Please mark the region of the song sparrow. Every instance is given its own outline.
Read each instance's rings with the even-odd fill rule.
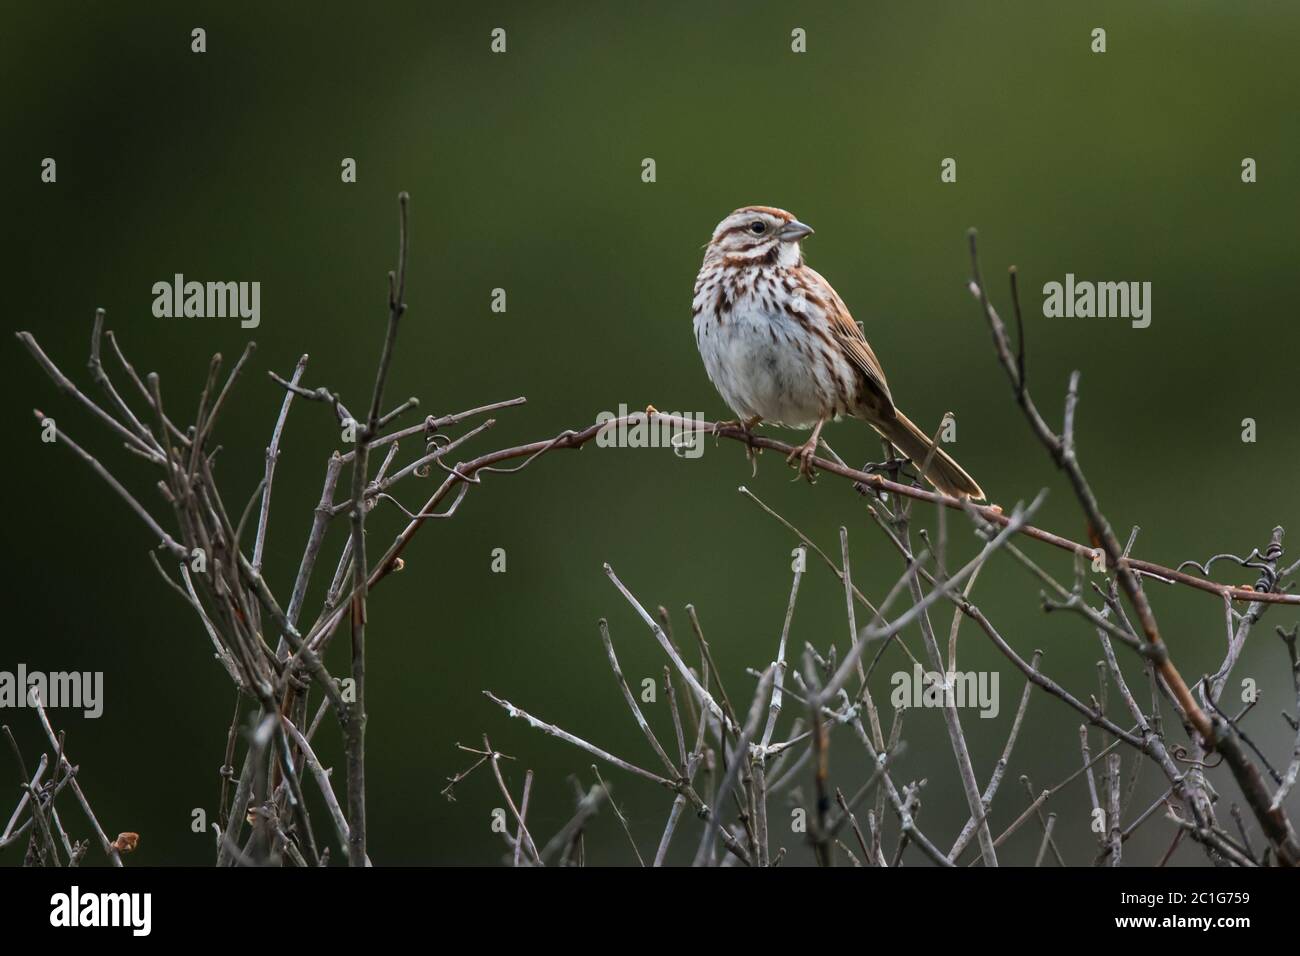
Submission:
[[[762,421],[797,428],[812,428],[811,436],[788,457],[807,478],[812,476],[811,462],[825,421],[846,415],[864,420],[918,468],[941,493],[983,499],[979,485],[947,454],[896,408],[883,371],[863,333],[830,283],[804,263],[799,242],[814,231],[783,209],[749,205],[730,214],[715,228],[694,287],[693,320],[695,335],[709,378],[747,431]]]

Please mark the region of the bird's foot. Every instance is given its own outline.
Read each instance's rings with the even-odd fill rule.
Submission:
[[[731,420],[721,421],[715,422],[711,430],[713,435],[716,439],[724,429],[737,428],[743,428],[743,423],[736,418]]]
[[[751,464],[751,477],[757,478],[757,456],[763,450],[753,444],[753,430],[762,420],[761,416],[755,416],[747,420],[738,420],[721,421],[714,424],[712,431],[716,441],[723,429],[733,428],[740,429],[744,434],[747,461]]]
[[[786,459],[786,464],[797,468],[797,474],[793,480],[797,480],[801,477],[807,480],[810,484],[814,484],[816,480],[816,473],[812,463],[819,439],[815,436],[804,443],[794,448]]]
[[[752,430],[763,420],[761,416],[755,416],[746,420],[736,419],[715,422],[712,431],[715,436],[719,435],[722,430],[727,429],[739,429],[746,433],[746,437],[752,437]]]

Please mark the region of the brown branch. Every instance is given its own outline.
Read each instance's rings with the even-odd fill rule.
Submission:
[[[591,424],[579,430],[567,430],[554,437],[496,450],[457,464],[398,536],[397,540],[374,566],[368,581],[369,591],[401,565],[398,561],[413,537],[457,486],[480,483],[483,473],[511,473],[521,470],[543,455],[559,449],[579,449],[594,440],[604,429],[640,422],[640,412],[629,416]],[[811,462],[816,469],[886,492],[963,511],[970,509],[991,523],[1004,526],[1012,520],[996,505],[976,506],[966,501],[895,481],[827,459],[814,457]],[[1181,584],[1236,601],[1300,605],[1300,595],[1259,591],[1220,584],[1153,563],[1128,557],[1127,565],[1136,572],[1172,583]],[[686,430],[696,430],[757,448],[771,449],[785,456],[794,451],[793,445],[747,432],[737,426],[725,425],[654,412],[649,417]],[[1016,529],[1016,533],[1090,559],[1095,555],[1095,548],[1025,523]],[[309,632],[308,643],[317,648],[342,620],[342,605],[326,613]],[[500,466],[522,459],[521,463],[508,469]]]
[[[1165,648],[1155,618],[1137,574],[1136,564],[1121,545],[1104,515],[1078,463],[1074,445],[1074,421],[1077,404],[1079,372],[1072,373],[1066,397],[1063,434],[1056,435],[1035,408],[1026,387],[1022,364],[1012,357],[1003,323],[990,303],[980,273],[976,235],[972,229],[969,237],[972,272],[970,291],[978,299],[993,336],[996,351],[1030,427],[1048,451],[1058,468],[1065,471],[1094,536],[1100,541],[1124,591],[1136,613],[1142,631],[1153,651]],[[1201,708],[1167,653],[1152,657],[1153,665],[1207,750],[1219,750],[1274,848],[1281,863],[1290,866],[1300,865],[1300,844],[1287,816],[1274,805],[1265,782],[1241,743],[1243,739],[1232,723],[1216,713],[1213,722]],[[1198,812],[1195,823],[1182,822],[1191,836],[1229,858],[1234,858],[1232,850]],[[1262,590],[1221,588],[1219,593],[1226,599],[1243,600],[1231,591],[1245,590],[1252,605],[1242,625],[1258,614],[1273,578],[1274,560],[1267,579],[1261,578]],[[1277,552],[1280,557],[1280,529],[1273,534]],[[1019,298],[1013,271],[1012,296]],[[1231,664],[1234,650],[1230,649],[1224,672]],[[1189,776],[1199,779],[1201,771],[1196,767]],[[1188,804],[1195,814],[1197,810],[1194,798]]]
[[[352,466],[351,552],[353,573],[351,670],[355,698],[346,730],[348,774],[349,864],[362,867],[366,858],[365,726],[366,722],[365,696],[366,664],[365,647],[367,616],[368,572],[365,539],[365,492],[368,481],[369,442],[378,433],[382,401],[401,318],[406,309],[404,294],[408,253],[407,211],[410,197],[404,192],[399,195],[399,247],[397,272],[389,274],[389,317],[368,415],[364,427],[357,436],[358,444]]]
[[[1101,543],[1126,595],[1133,606],[1146,639],[1155,648],[1163,647],[1163,642],[1154,615],[1131,561],[1117,539],[1078,463],[1074,445],[1074,416],[1077,403],[1079,372],[1072,374],[1067,392],[1063,435],[1054,434],[1034,405],[1017,361],[1012,355],[1003,324],[989,301],[980,272],[976,234],[973,229],[969,235],[972,270],[971,292],[979,301],[992,333],[997,354],[1011,382],[1017,401],[1036,436],[1048,451],[1058,468],[1065,472],[1088,521],[1090,530]],[[1197,703],[1177,668],[1167,654],[1155,659],[1155,666],[1189,721],[1209,746],[1213,746],[1214,730],[1208,718]],[[1013,295],[1018,296],[1017,286],[1012,282]]]

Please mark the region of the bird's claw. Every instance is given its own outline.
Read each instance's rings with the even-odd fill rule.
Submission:
[[[712,429],[712,434],[716,439],[723,429],[732,428],[738,428],[743,427],[743,423],[738,420],[728,420],[715,422]]]
[[[817,444],[816,440],[812,440],[794,448],[786,459],[787,465],[795,466],[797,470],[795,481],[802,477],[811,484],[815,484],[816,478],[816,473],[812,463]]]
[[[757,478],[757,456],[763,452],[761,448],[756,446],[753,442],[754,435],[753,430],[762,419],[757,416],[746,421],[738,420],[719,421],[713,425],[712,432],[716,441],[723,429],[732,428],[738,428],[744,433],[746,456],[751,465],[751,478]]]

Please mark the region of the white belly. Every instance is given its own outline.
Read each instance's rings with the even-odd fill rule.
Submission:
[[[720,318],[709,308],[694,316],[696,340],[709,378],[732,411],[745,420],[759,415],[764,421],[796,428],[811,428],[821,417],[843,409],[833,409],[836,388],[824,363],[810,359],[795,343],[805,338],[794,319],[784,313],[776,314],[744,306],[743,301]]]

